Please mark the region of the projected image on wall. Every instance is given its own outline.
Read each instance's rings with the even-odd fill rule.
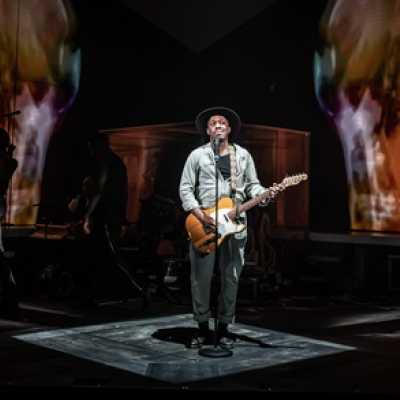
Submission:
[[[351,0],[335,0],[329,1],[321,22],[322,44],[315,54],[314,74],[316,95],[322,108],[332,122],[340,138],[345,159],[349,192],[349,205],[352,229],[357,230],[390,231],[400,231],[400,206],[399,202],[400,190],[400,138],[400,0]]]
[[[0,116],[0,125],[10,133],[12,143],[16,146],[14,156],[19,163],[9,191],[7,222],[15,224],[35,224],[37,216],[43,170],[48,146],[51,136],[60,124],[62,118],[74,100],[78,90],[80,69],[80,51],[75,42],[75,18],[68,0],[0,0]],[[6,115],[17,110],[21,113],[11,119]]]

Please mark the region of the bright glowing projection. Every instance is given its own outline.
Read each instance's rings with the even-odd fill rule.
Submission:
[[[352,229],[386,231],[400,231],[400,50],[400,0],[337,0],[329,2],[321,23],[323,47],[316,52],[314,73],[316,93],[321,106],[334,123],[341,140],[345,158],[349,191],[349,204]]]
[[[68,0],[0,0],[0,115],[5,114],[13,110],[20,110],[21,114],[11,120],[5,117],[0,118],[0,124],[8,130],[16,147],[14,155],[19,164],[10,189],[8,222],[19,224],[35,224],[38,208],[33,205],[40,203],[40,192],[42,176],[49,141],[52,135],[60,125],[63,117],[75,98],[78,90],[80,73],[80,52],[75,40],[76,22]]]

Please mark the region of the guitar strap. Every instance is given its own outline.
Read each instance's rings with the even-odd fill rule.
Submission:
[[[239,216],[239,205],[240,207],[239,201],[236,197],[237,189],[236,191],[237,186],[236,163],[236,150],[234,146],[230,144],[229,147],[230,162],[231,182],[231,197],[235,205],[236,211],[236,217],[238,220]]]

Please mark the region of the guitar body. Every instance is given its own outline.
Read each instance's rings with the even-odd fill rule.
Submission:
[[[197,250],[202,253],[207,254],[215,251],[215,232],[207,232],[204,228],[203,224],[191,213],[186,219],[185,226],[190,239]],[[235,207],[231,198],[221,198],[218,202],[218,231],[219,237],[217,243],[218,246],[229,236],[243,231],[247,227],[243,224],[238,224],[229,218],[228,213]],[[216,207],[203,210],[203,212],[215,219]]]

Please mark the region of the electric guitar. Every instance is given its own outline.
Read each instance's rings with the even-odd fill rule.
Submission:
[[[218,200],[218,235],[217,246],[220,246],[226,237],[241,232],[246,228],[245,224],[236,223],[235,219],[237,211],[231,198],[225,197]],[[216,233],[214,228],[211,232],[206,230],[201,221],[193,214],[189,214],[185,222],[185,226],[189,237],[196,249],[202,253],[207,254],[215,251],[215,237]],[[276,190],[276,186],[271,186],[262,194],[242,204],[238,208],[238,214],[247,211],[267,199],[274,197],[273,194]],[[301,173],[284,178],[278,186],[280,192],[291,186],[294,186],[308,179],[307,174]],[[215,221],[216,207],[203,210],[204,213],[211,216]]]

